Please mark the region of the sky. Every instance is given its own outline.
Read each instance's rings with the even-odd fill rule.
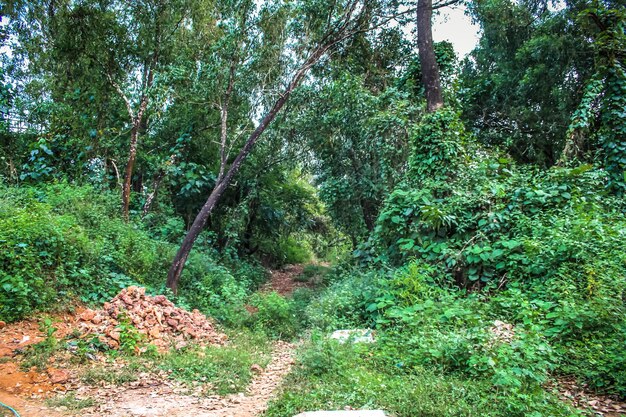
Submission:
[[[465,7],[462,6],[458,7],[449,7],[443,8],[439,14],[434,18],[433,25],[433,38],[435,42],[446,40],[450,41],[454,46],[455,51],[458,55],[460,59],[473,50],[477,43],[479,38],[479,26],[472,24],[470,17],[465,14]]]

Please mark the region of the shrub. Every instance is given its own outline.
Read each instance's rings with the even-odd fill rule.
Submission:
[[[367,346],[354,347],[317,339],[299,355],[297,370],[289,376],[280,395],[270,403],[266,415],[270,417],[277,416],[294,415],[304,411],[319,409],[342,409],[346,407],[369,409],[380,408],[397,417],[428,416],[525,416],[531,415],[574,416],[576,412],[553,396],[541,390],[518,397],[502,390],[493,390],[489,381],[442,374],[423,367],[414,369],[411,373],[404,372],[396,366],[388,366],[378,361]]]
[[[0,304],[0,320],[11,321],[19,319],[37,310],[48,310],[77,297],[86,303],[101,303],[108,300],[129,285],[143,285],[153,292],[164,289],[166,273],[177,246],[157,239],[137,224],[125,223],[119,215],[118,195],[94,190],[90,187],[78,187],[66,184],[51,184],[37,188],[24,187],[18,188],[0,186]],[[231,257],[219,258],[215,250],[208,244],[201,244],[192,252],[181,281],[179,301],[191,308],[198,308],[228,323],[242,323],[249,318],[243,307],[246,296],[266,278],[261,265]]]
[[[274,338],[281,338],[288,339],[292,338],[297,334],[298,326],[298,320],[292,303],[284,297],[275,292],[271,292],[266,294],[255,294],[251,301],[252,305],[258,309],[254,317],[254,321],[255,325]]]
[[[320,296],[313,299],[305,310],[307,321],[315,328],[323,330],[333,330],[373,324],[373,319],[367,314],[366,308],[371,298],[375,283],[379,278],[375,271],[362,273],[349,269],[338,273],[344,278],[331,277],[334,281]]]

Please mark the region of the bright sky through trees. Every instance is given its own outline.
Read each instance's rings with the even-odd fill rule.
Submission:
[[[449,7],[443,9],[434,17],[433,32],[433,37],[435,41],[440,41],[447,40],[452,43],[459,58],[462,58],[474,49],[478,41],[479,35],[479,29],[478,25],[472,24],[471,17],[465,13],[465,6]]]

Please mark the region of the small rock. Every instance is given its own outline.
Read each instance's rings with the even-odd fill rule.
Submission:
[[[343,343],[349,342],[354,343],[375,343],[374,332],[372,329],[346,329],[344,330],[337,330],[333,332],[330,336],[331,338]]]
[[[50,382],[53,384],[58,384],[66,382],[70,379],[70,373],[64,370],[52,368],[48,370],[48,374],[50,377]]]
[[[96,315],[96,312],[92,310],[88,309],[87,308],[79,317],[79,319],[85,321],[92,321]]]

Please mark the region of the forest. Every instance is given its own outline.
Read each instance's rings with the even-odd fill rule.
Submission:
[[[389,417],[468,416],[626,416],[626,4],[619,0],[5,0],[0,3],[0,416],[196,416],[287,417],[320,410],[339,410],[359,416],[358,410],[383,410]],[[454,42],[433,40],[439,16],[453,9],[462,10],[480,30],[475,48],[463,57]]]

